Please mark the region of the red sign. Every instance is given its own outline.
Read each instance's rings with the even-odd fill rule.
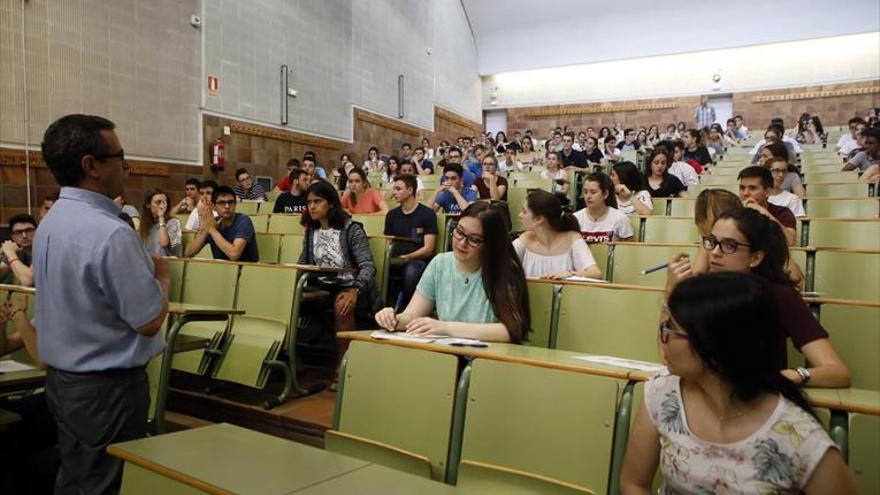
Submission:
[[[209,94],[215,96],[219,94],[219,79],[214,76],[208,76],[208,90]]]

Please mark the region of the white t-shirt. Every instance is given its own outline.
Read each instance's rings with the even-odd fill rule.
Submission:
[[[185,226],[185,230],[189,230],[194,231],[200,229],[200,223],[198,211],[198,207],[190,213]],[[215,220],[220,217],[216,211],[212,211]]]
[[[653,202],[650,193],[646,190],[643,190],[636,192],[629,202],[623,203],[618,197],[618,210],[625,215],[637,214],[636,210],[632,203],[634,201],[639,201],[649,208],[649,210],[653,210]]]
[[[582,237],[588,244],[595,243],[607,243],[633,237],[633,233],[632,226],[628,217],[615,208],[609,207],[605,217],[597,221],[591,219],[587,213],[587,208],[577,211],[574,215],[580,225]]]
[[[857,144],[856,140],[852,137],[851,133],[841,134],[836,146],[840,151],[841,154],[844,154],[844,148],[847,147],[850,149],[845,153],[848,154]]]
[[[803,205],[803,201],[796,195],[788,191],[783,190],[780,194],[768,196],[768,202],[777,206],[785,207],[792,211],[795,217],[804,217],[806,214]]]
[[[576,238],[567,252],[556,255],[542,255],[529,250],[521,238],[517,238],[512,244],[522,263],[526,278],[537,278],[549,274],[570,271],[582,271],[597,264],[587,244]]]
[[[676,176],[686,187],[699,184],[699,176],[694,168],[687,163],[682,161],[674,162],[668,170],[669,174]]]

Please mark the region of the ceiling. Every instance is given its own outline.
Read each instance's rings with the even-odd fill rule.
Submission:
[[[654,0],[619,0],[612,2],[587,0],[461,0],[474,34],[478,55],[478,68],[481,76],[502,72],[615,60],[834,36],[880,30],[880,3],[876,0],[812,0],[773,0],[693,1],[666,2],[662,8]]]

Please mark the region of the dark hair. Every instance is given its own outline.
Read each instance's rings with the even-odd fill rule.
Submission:
[[[765,144],[762,148],[762,152],[765,149],[769,151],[773,157],[777,157],[785,159],[787,163],[789,160],[789,155],[787,147],[780,141]]]
[[[635,129],[631,128],[626,128],[624,131],[624,136],[625,136],[631,133],[635,132]]]
[[[160,189],[154,189],[147,192],[144,196],[144,200],[142,206],[142,210],[143,214],[141,218],[140,229],[140,234],[143,241],[147,240],[154,225],[156,224],[153,218],[151,210],[151,203],[154,196],[159,195],[165,196],[166,204],[171,202],[167,193]]]
[[[687,129],[686,132],[688,134],[695,139],[695,144],[698,148],[699,147],[703,145],[703,136],[701,132],[699,130],[695,129]]]
[[[107,152],[105,139],[100,132],[115,129],[115,124],[107,119],[97,116],[78,114],[71,114],[60,118],[51,124],[45,132],[41,146],[43,158],[58,184],[62,186],[78,186],[86,176],[81,163],[83,157],[87,155],[101,155]]]
[[[873,128],[866,129],[862,132],[862,136],[866,138],[871,137],[880,140],[880,128],[876,127],[871,127]]]
[[[411,150],[412,148],[412,147],[410,143],[406,143],[406,142],[402,144],[400,148],[409,147]]]
[[[852,118],[848,120],[848,125],[852,125],[863,124],[865,123],[865,120],[860,117],[857,116]]]
[[[529,193],[526,199],[527,206],[535,217],[542,217],[547,219],[549,225],[553,231],[562,233],[567,231],[580,232],[579,224],[576,218],[570,213],[564,210],[559,199],[555,194],[540,189],[536,189]]]
[[[462,166],[456,163],[451,163],[444,166],[443,172],[444,176],[447,172],[453,172],[457,174],[461,178],[464,172]]]
[[[772,174],[767,168],[760,166],[749,166],[740,171],[737,176],[737,180],[740,180],[744,178],[760,178],[763,188],[768,189],[773,187],[774,182]]]
[[[329,206],[328,215],[328,223],[333,228],[342,229],[349,217],[342,207],[339,195],[334,187],[328,181],[320,180],[311,185],[306,194],[313,194],[327,201]],[[301,215],[301,223],[306,229],[320,227],[320,222],[313,220],[310,215],[308,208],[306,208]]]
[[[634,193],[644,189],[644,178],[634,163],[628,161],[624,161],[613,165],[612,169],[617,176],[620,183],[626,186],[631,191]]]
[[[125,221],[134,231],[135,227],[132,217],[129,214],[124,212],[120,212],[117,217]]]
[[[289,167],[299,167],[300,165],[300,160],[295,158],[292,158],[287,161],[286,166]]]
[[[369,153],[373,151],[375,151],[377,156],[377,159],[379,159],[379,150],[377,147],[373,146],[368,149],[367,157],[369,158]]]
[[[738,196],[732,192],[725,189],[711,188],[700,192],[695,201],[694,211],[695,223],[699,229],[701,225],[707,225],[710,231],[717,217],[728,210],[742,207],[742,203]]]
[[[487,159],[491,159],[496,167],[498,166],[498,161],[495,155],[491,154],[486,154],[481,161],[482,162],[483,162]]]
[[[236,170],[234,175],[237,182],[239,180],[239,176],[243,174],[247,174],[250,175],[247,169],[245,168],[240,168]]]
[[[371,185],[368,179],[367,174],[363,169],[356,167],[349,171],[347,175],[354,174],[359,175],[365,185],[365,189],[370,189]],[[352,191],[348,191],[349,200],[353,206],[357,205],[357,197]]]
[[[393,181],[399,181],[403,182],[405,187],[412,190],[414,194],[417,190],[418,186],[418,182],[416,177],[412,175],[398,175],[393,178]]]
[[[666,158],[666,166],[664,169],[662,176],[661,188],[665,187],[668,183],[670,179],[669,169],[672,163],[672,155],[666,147],[658,145],[653,148],[645,161],[645,181],[653,175],[651,166],[653,161],[656,157],[661,155]]]
[[[527,287],[523,268],[521,262],[510,241],[508,214],[504,206],[487,202],[474,202],[461,213],[461,218],[470,217],[476,218],[482,224],[484,241],[481,259],[481,276],[486,296],[490,303],[495,316],[507,329],[511,342],[519,343],[525,338],[530,327],[530,317]]]
[[[12,216],[9,220],[8,224],[11,229],[14,225],[20,223],[28,223],[36,227],[37,225],[35,218],[30,215],[26,214],[19,214]]]
[[[222,186],[215,187],[212,194],[212,203],[216,203],[218,198],[221,196],[228,195],[232,196],[237,202],[237,197],[233,189],[224,185],[220,185]]]
[[[599,186],[601,191],[607,194],[605,201],[606,206],[610,207],[617,208],[617,201],[613,183],[608,175],[602,172],[593,172],[584,179],[584,183],[589,182],[596,182]],[[584,192],[587,190],[584,187]]]
[[[452,146],[447,150],[447,154],[449,154],[453,152],[457,152],[460,156],[463,155],[463,154],[460,148],[456,146]]]
[[[309,151],[304,152],[303,159],[303,160],[310,159],[313,161],[315,161],[316,156],[314,152],[309,150]]]
[[[726,120],[726,124],[734,124],[735,126],[735,119],[731,118],[730,118]]]
[[[194,185],[197,189],[200,188],[200,184],[201,184],[199,180],[195,178],[190,178],[185,182],[185,186],[188,185]]]
[[[303,169],[302,168],[294,167],[290,172],[288,176],[291,182],[298,180],[300,176],[305,175],[309,175],[309,173]]]
[[[209,179],[208,179],[201,182],[200,185],[199,189],[211,188],[213,193],[213,191],[214,191],[219,187],[216,181]]]
[[[777,117],[771,119],[771,126],[777,125],[783,128],[783,132],[784,130],[784,120],[781,118]]]
[[[742,120],[744,120],[744,117],[741,115],[739,114],[734,116],[734,119],[738,118]]]
[[[750,252],[762,251],[764,255],[762,262],[750,271],[755,274],[772,283],[790,285],[794,284],[784,271],[789,259],[789,250],[786,239],[781,226],[766,216],[751,208],[741,207],[728,210],[717,216],[715,223],[726,218],[734,221],[738,230],[746,237]]]
[[[776,297],[765,280],[750,274],[726,272],[705,274],[684,280],[675,287],[669,297],[668,305],[670,314],[687,333],[689,345],[695,354],[700,357],[706,368],[719,375],[721,379],[732,387],[732,396],[742,402],[748,402],[763,393],[780,394],[814,416],[814,414],[800,389],[780,373],[777,356],[779,343],[784,337],[782,316]]]
[[[772,131],[778,134],[780,140],[782,139],[785,134],[785,129],[783,125],[781,124],[776,123],[772,123],[769,127],[768,125],[767,131]]]

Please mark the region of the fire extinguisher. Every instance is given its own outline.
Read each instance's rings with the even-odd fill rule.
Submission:
[[[220,137],[211,142],[211,168],[216,171],[220,171],[224,169],[225,163],[225,143]]]

